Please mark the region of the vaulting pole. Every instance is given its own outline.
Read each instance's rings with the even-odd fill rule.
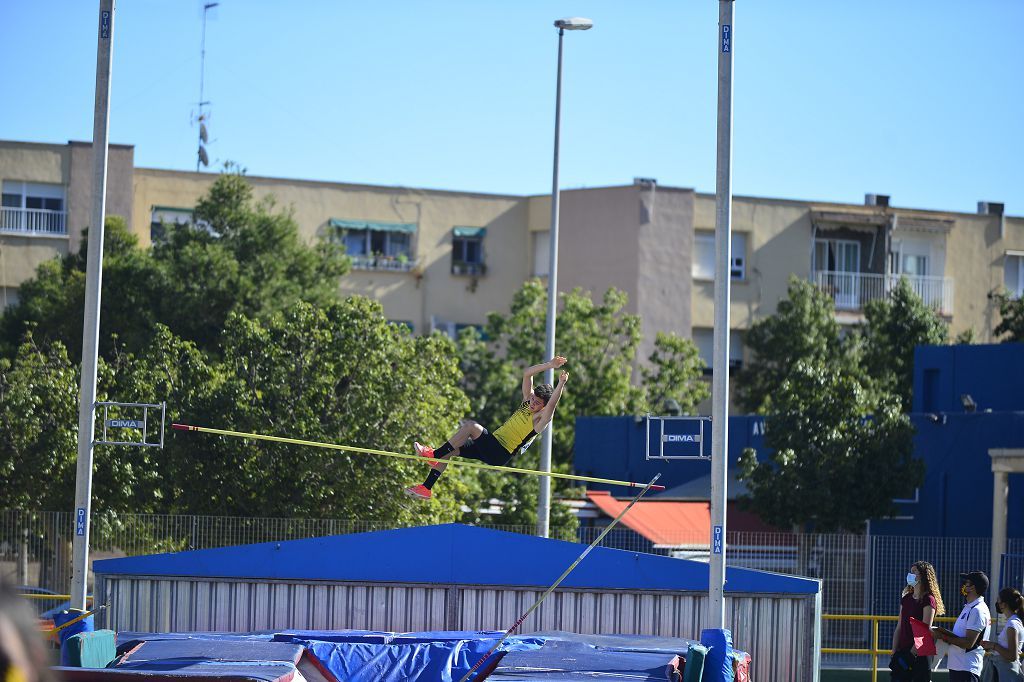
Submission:
[[[647,486],[656,491],[665,490],[664,486],[602,478],[556,473],[502,466],[497,466],[462,460],[442,460],[432,459],[417,455],[392,452],[383,450],[327,443],[282,437],[174,423],[171,425],[173,430],[198,432],[226,436],[322,448],[406,459],[429,465],[442,461],[448,465],[494,470],[527,475],[542,476],[572,480],[638,488]]]

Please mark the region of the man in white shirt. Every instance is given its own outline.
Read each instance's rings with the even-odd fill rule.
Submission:
[[[983,664],[984,651],[979,645],[980,641],[986,638],[991,621],[990,611],[984,601],[984,595],[988,588],[989,581],[986,575],[979,570],[961,574],[961,591],[966,603],[951,631],[944,628],[933,628],[933,634],[950,645],[948,653],[949,682],[979,682]]]

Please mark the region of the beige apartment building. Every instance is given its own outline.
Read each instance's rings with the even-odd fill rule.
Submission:
[[[972,328],[978,341],[990,341],[999,315],[989,295],[1000,287],[1024,295],[1024,218],[1005,217],[1000,204],[979,203],[977,214],[894,208],[886,196],[868,195],[862,205],[735,196],[733,207],[732,315],[732,362],[743,361],[743,332],[759,319],[774,313],[792,275],[810,280],[830,293],[842,324],[859,324],[867,302],[887,296],[899,277],[907,277],[914,289],[949,321],[953,335]],[[483,323],[489,310],[507,311],[513,293],[531,276],[547,276],[550,241],[550,197],[488,194],[249,176],[257,197],[273,196],[279,206],[292,210],[305,240],[340,240],[352,258],[354,270],[338,283],[342,293],[358,293],[380,300],[389,319],[408,324],[417,334],[438,330],[453,334],[463,326]],[[581,287],[598,295],[613,285],[629,294],[629,311],[641,316],[645,338],[641,357],[648,355],[658,330],[691,337],[710,361],[713,318],[714,196],[639,179],[623,186],[565,190],[562,195],[558,262],[560,291]],[[4,189],[0,221],[0,306],[14,303],[18,287],[41,262],[77,249],[90,212],[90,144],[73,142],[63,145],[0,141],[0,181]],[[107,213],[123,215],[144,245],[163,222],[190,221],[195,201],[206,192],[216,175],[133,167],[133,147],[111,146]]]

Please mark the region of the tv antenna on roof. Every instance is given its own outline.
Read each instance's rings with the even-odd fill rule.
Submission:
[[[197,154],[196,171],[200,171],[200,166],[208,166],[209,160],[204,144],[208,143],[208,130],[206,124],[209,117],[204,107],[210,104],[204,100],[205,51],[207,14],[209,10],[218,6],[220,2],[208,2],[203,4],[203,23],[201,49],[201,62],[200,85],[197,120],[199,127],[199,137]]]

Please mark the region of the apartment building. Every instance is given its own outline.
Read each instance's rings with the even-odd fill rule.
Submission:
[[[887,296],[901,276],[950,323],[953,335],[972,328],[978,341],[992,341],[999,314],[989,294],[1002,287],[1024,296],[1024,218],[1006,217],[1000,204],[980,202],[977,214],[897,208],[883,195],[868,195],[863,205],[748,197],[733,198],[731,365],[744,361],[743,333],[756,321],[774,313],[792,275],[810,280],[833,296],[838,321],[849,326],[861,323],[866,303]],[[507,311],[512,295],[528,277],[548,275],[551,197],[488,194],[249,176],[257,198],[273,196],[278,206],[290,209],[307,241],[332,240],[345,244],[354,268],[339,284],[341,292],[366,295],[382,302],[386,316],[423,334],[438,329],[453,334],[466,325],[482,325],[489,311]],[[562,193],[558,260],[560,291],[580,287],[599,295],[613,285],[629,294],[629,311],[641,316],[645,337],[640,357],[649,355],[658,330],[692,337],[710,365],[713,321],[715,196],[687,189],[660,186],[650,178],[621,186],[566,190]],[[41,262],[77,249],[90,211],[91,154],[89,144],[50,145],[0,141],[0,180],[3,186],[3,212],[0,216],[0,306],[14,302],[17,288]],[[107,213],[123,215],[145,245],[163,222],[190,221],[194,205],[217,177],[210,174],[133,167],[133,147],[111,146]]]
[[[40,263],[78,251],[83,231],[89,224],[92,207],[92,156],[90,143],[46,144],[0,140],[0,187],[3,191],[0,206],[0,310],[16,302],[19,285],[33,275]],[[108,213],[130,217],[132,205],[132,177],[134,169],[134,148],[129,145],[111,145],[108,154],[108,174],[106,205]]]

